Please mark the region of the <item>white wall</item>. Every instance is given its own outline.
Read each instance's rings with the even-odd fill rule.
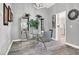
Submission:
[[[4,4],[0,3],[0,54],[5,54],[6,53],[9,46],[11,42],[11,30],[10,32],[11,28],[11,23],[8,24],[8,26],[4,26],[3,23],[3,5]],[[9,5],[11,4],[7,4],[5,5]]]

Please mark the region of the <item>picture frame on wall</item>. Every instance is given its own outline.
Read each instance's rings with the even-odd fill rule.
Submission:
[[[3,23],[4,25],[8,25],[8,16],[9,18],[8,13],[8,9],[5,3],[3,3]]]
[[[52,28],[56,28],[56,15],[53,15],[52,18]]]
[[[13,13],[11,11],[11,23],[13,20]]]
[[[11,22],[13,21],[13,14],[11,10],[10,6],[8,6],[8,14],[9,18],[8,16],[8,21]]]

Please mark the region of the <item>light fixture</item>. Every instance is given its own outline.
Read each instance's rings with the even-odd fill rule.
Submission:
[[[37,9],[44,8],[49,8],[56,3],[33,3],[35,8]]]

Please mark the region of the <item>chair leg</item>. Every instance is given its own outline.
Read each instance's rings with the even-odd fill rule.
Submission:
[[[41,39],[42,42],[47,52],[47,48],[44,41]]]
[[[21,30],[21,34],[22,36],[22,32]]]
[[[27,40],[27,32],[25,32],[26,38]]]

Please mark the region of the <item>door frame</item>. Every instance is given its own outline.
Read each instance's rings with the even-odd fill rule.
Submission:
[[[65,43],[66,41],[66,25],[67,15],[67,11],[65,10],[56,14],[56,39],[54,40],[58,41],[58,33],[57,24],[58,26],[57,21],[57,15],[60,13],[65,12],[66,14],[65,25],[65,30],[64,28],[65,34]]]

